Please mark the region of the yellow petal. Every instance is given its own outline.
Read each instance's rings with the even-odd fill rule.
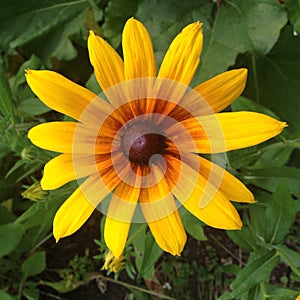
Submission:
[[[74,134],[77,124],[76,122],[49,122],[51,123],[46,123],[38,125],[29,130],[28,137],[32,143],[41,148],[53,151],[67,153],[72,153],[73,144],[73,140]]]
[[[172,255],[176,255],[180,256],[183,249],[185,245],[187,237],[178,211],[174,211],[173,213],[159,220],[147,223],[155,240],[159,247],[165,251],[171,253]]]
[[[193,154],[186,153],[182,158],[185,163],[199,172],[199,169],[202,176],[212,184],[221,191],[224,196],[229,200],[239,202],[254,203],[255,201],[253,195],[250,191],[244,184],[231,174],[227,171],[218,165],[206,159]]]
[[[105,40],[100,37],[96,36],[92,30],[90,33],[88,40],[88,49],[91,63],[94,68],[95,75],[99,84],[103,91],[123,81],[124,81],[124,65],[122,60],[118,54]]]
[[[152,88],[156,74],[156,63],[152,44],[150,36],[147,30],[142,23],[131,17],[126,23],[123,32],[123,37],[122,41],[124,61],[124,67],[125,79],[129,81],[124,86],[128,100],[139,99],[138,101],[130,102],[131,109],[134,115],[137,116],[144,113],[152,110],[154,103],[148,98],[149,92]]]
[[[173,255],[180,255],[186,242],[186,234],[181,221],[174,198],[170,192],[169,187],[163,175],[157,167],[153,166],[152,172],[157,173],[153,176],[157,178],[161,178],[157,184],[147,188],[142,188],[140,195],[141,209],[155,240],[159,247]],[[152,183],[150,179],[151,185]]]
[[[228,199],[200,174],[195,170],[183,162],[171,156],[167,156],[168,166],[166,177],[169,185],[173,187],[172,191],[175,196],[183,205],[189,211],[198,218],[208,225],[216,228],[227,229],[239,229],[242,225],[239,215]],[[179,165],[181,165],[182,173],[179,179],[174,176]],[[206,205],[203,207],[202,203],[203,199]]]
[[[123,33],[122,45],[123,47],[124,65],[125,79],[127,80],[144,77],[156,77],[156,65],[154,53],[152,44],[150,36],[147,30],[142,23],[132,18],[126,22]]]
[[[97,172],[96,163],[98,168],[104,165],[103,161],[99,162],[94,159],[94,156],[90,156],[66,154],[61,154],[51,160],[45,165],[43,177],[41,181],[41,185],[44,190],[51,190],[56,189],[71,181],[82,178]]]
[[[68,236],[72,234],[78,230],[86,221],[91,215],[95,208],[89,201],[86,197],[81,188],[79,187],[63,204],[56,213],[53,223],[53,234],[57,242],[60,238]],[[93,183],[94,178],[90,178],[84,183],[87,187]]]
[[[193,118],[187,119],[179,123],[174,125],[167,130],[168,136],[172,137],[175,144],[180,145],[181,149],[192,152],[207,153],[218,153],[252,146],[263,142],[281,133],[286,124],[266,115],[252,112],[230,112],[228,113],[221,113]]]
[[[45,165],[43,177],[41,181],[41,185],[44,190],[52,190],[60,187],[67,183],[76,179],[75,173],[73,168],[72,155],[70,154],[61,154],[51,160]]]
[[[223,141],[218,142],[218,139],[223,138],[218,135],[218,130],[214,131],[217,135],[214,135],[213,129],[208,132],[213,134],[208,136],[209,140],[208,142],[211,142],[215,145],[220,144],[221,147],[220,152],[233,150],[247,147],[259,144],[281,133],[286,124],[285,122],[281,122],[273,118],[263,114],[252,112],[233,112],[229,113],[225,113],[215,114],[220,124],[224,138],[226,149],[222,148]],[[214,119],[207,117],[199,117],[200,122],[204,128],[211,127],[216,125]]]
[[[180,82],[188,86],[190,83],[197,68],[200,61],[200,56],[202,49],[203,42],[202,27],[202,23],[196,22],[185,27],[180,34],[178,34],[171,44],[164,58],[161,66],[159,72],[158,77],[165,78]]]
[[[96,153],[98,154],[109,153],[112,151],[112,144],[113,138],[109,136],[109,131],[105,137],[105,134],[98,136],[99,129],[96,127],[91,127],[85,126],[80,123],[72,122],[50,122],[38,125],[30,129],[28,136],[32,143],[41,148],[57,152],[68,153],[87,154],[92,155]]]
[[[57,72],[41,70],[42,71],[26,70],[26,78],[29,85],[32,90],[40,99],[44,104],[57,111],[67,115],[78,120],[82,113],[91,102],[91,101],[95,99],[96,95],[90,91],[85,88],[78,85],[59,74]],[[101,104],[105,105],[105,101],[101,101]]]
[[[134,214],[140,191],[139,185],[137,185],[137,178],[135,185],[130,185],[122,181],[117,187],[111,200],[106,218],[104,230],[104,238],[107,245],[110,250],[111,250],[115,257],[119,258],[122,254],[124,250],[129,231],[132,218]]]
[[[54,236],[57,241],[61,238],[71,235],[81,227],[86,221],[93,211],[101,202],[120,182],[120,181],[111,168],[101,179],[98,174],[92,175],[77,189],[75,191],[63,204],[56,213],[53,224],[53,232]]]
[[[220,112],[232,103],[236,98],[240,96],[244,89],[246,84],[247,76],[247,69],[240,69],[228,71],[216,76],[211,79],[204,82],[197,86],[182,99],[179,104],[195,116],[210,114],[214,112]]]
[[[219,166],[199,156],[200,164],[200,172],[205,178],[209,178],[212,174],[210,173],[213,172],[216,174],[220,174],[221,180],[216,180],[219,186],[219,188],[223,195],[232,201],[240,202],[253,203],[255,202],[254,197],[250,190],[240,181],[234,176]],[[215,180],[212,177],[211,180]]]

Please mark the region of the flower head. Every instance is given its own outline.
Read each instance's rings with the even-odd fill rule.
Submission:
[[[34,93],[48,106],[77,120],[79,122],[54,122],[38,125],[30,130],[29,137],[33,143],[42,148],[62,153],[45,165],[42,187],[47,190],[55,189],[73,180],[81,179],[80,186],[64,203],[57,212],[54,221],[54,235],[57,240],[73,233],[81,227],[96,207],[106,214],[104,238],[114,257],[119,258],[123,253],[131,223],[146,221],[158,245],[164,250],[179,256],[186,242],[186,235],[177,207],[182,205],[193,214],[210,226],[225,229],[239,229],[243,225],[231,201],[253,203],[253,194],[237,179],[214,162],[214,154],[258,144],[280,133],[286,124],[265,115],[252,112],[233,112],[219,113],[241,94],[246,84],[247,69],[230,70],[200,84],[193,89],[188,87],[199,64],[203,41],[201,22],[196,22],[186,26],[171,43],[158,72],[151,40],[148,31],[139,21],[132,18],[127,21],[123,33],[123,60],[105,40],[90,32],[88,43],[89,55],[97,80],[103,91],[99,96],[54,72],[28,70],[26,75],[27,81]],[[212,162],[202,157],[201,153],[212,154]]]

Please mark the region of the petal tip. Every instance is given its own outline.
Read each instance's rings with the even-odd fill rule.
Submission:
[[[53,230],[53,235],[55,239],[55,242],[58,243],[62,236],[60,236],[56,233],[54,227]]]
[[[256,203],[257,201],[255,199],[253,194],[247,189],[248,193],[247,200],[244,202],[249,203]]]
[[[201,21],[196,21],[198,22],[194,22],[198,25],[198,28],[202,28],[203,27],[203,23],[199,22]]]
[[[242,68],[238,70],[240,71],[242,75],[247,76],[248,72],[248,69],[246,68]]]
[[[280,125],[282,129],[289,126],[286,122],[280,122]]]

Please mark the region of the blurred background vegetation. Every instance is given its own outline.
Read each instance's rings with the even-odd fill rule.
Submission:
[[[0,0],[0,264],[0,300],[19,299],[198,299],[220,299],[279,300],[295,299],[300,289],[300,169],[299,147],[300,143],[300,0],[193,0],[189,1],[169,0],[72,0],[18,1]],[[188,23],[200,20],[203,24],[205,43],[200,65],[195,76],[192,86],[228,69],[239,67],[248,67],[249,75],[245,92],[229,109],[233,111],[247,110],[265,113],[290,124],[280,136],[258,146],[227,153],[228,170],[248,185],[255,195],[257,203],[253,205],[237,205],[244,223],[243,230],[227,232],[209,228],[182,211],[182,218],[190,237],[181,258],[162,253],[145,227],[133,225],[125,254],[126,268],[114,276],[101,270],[106,251],[102,235],[104,217],[96,212],[80,231],[56,244],[51,232],[53,218],[57,209],[74,189],[77,184],[71,183],[56,191],[42,191],[39,184],[43,166],[54,154],[34,147],[27,138],[28,129],[42,122],[67,119],[42,104],[25,84],[24,69],[52,69],[97,93],[101,92],[92,73],[87,51],[87,39],[89,29],[106,39],[121,53],[121,36],[124,23],[133,16],[144,23],[152,37],[158,65],[172,39]]]

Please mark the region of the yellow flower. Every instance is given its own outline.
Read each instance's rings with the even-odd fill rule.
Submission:
[[[186,242],[186,236],[177,207],[181,204],[194,215],[210,226],[225,229],[240,229],[242,225],[239,215],[230,201],[254,203],[253,195],[238,179],[213,162],[214,154],[258,144],[280,133],[286,124],[265,115],[252,112],[219,112],[233,102],[242,92],[246,84],[247,70],[241,69],[225,72],[191,89],[187,88],[199,64],[203,41],[202,24],[198,22],[186,26],[172,42],[157,73],[154,53],[149,33],[139,21],[130,18],[124,27],[122,43],[123,49],[123,60],[106,41],[90,32],[88,43],[89,54],[97,80],[104,93],[99,96],[54,72],[27,70],[27,82],[35,94],[48,106],[73,118],[79,122],[54,122],[38,125],[30,130],[29,137],[34,144],[42,148],[62,153],[46,164],[41,184],[43,189],[49,190],[58,188],[70,181],[80,179],[80,186],[64,203],[57,212],[54,220],[53,229],[56,240],[72,234],[82,226],[96,207],[106,214],[104,237],[108,247],[117,259],[122,255],[131,223],[146,221],[158,245],[164,250],[174,255],[180,255]],[[212,161],[207,160],[198,153],[212,153]]]

